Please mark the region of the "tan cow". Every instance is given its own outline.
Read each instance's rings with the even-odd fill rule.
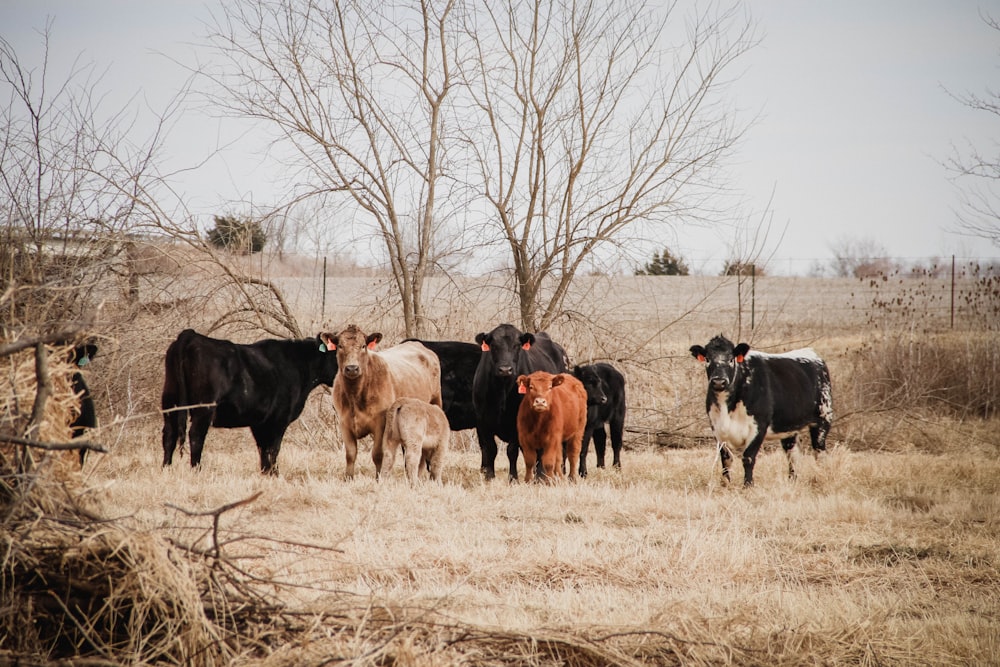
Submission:
[[[546,481],[550,482],[563,475],[563,458],[568,459],[570,478],[576,480],[583,436],[587,418],[587,394],[583,384],[572,375],[564,373],[554,375],[543,371],[537,371],[527,375],[520,375],[517,379],[519,390],[524,396],[520,404],[517,417],[518,439],[525,463],[525,481],[530,482],[533,478],[536,461],[540,452]]]
[[[358,440],[368,435],[373,436],[372,455],[377,478],[381,472],[386,411],[399,397],[410,397],[441,406],[440,367],[437,355],[418,342],[405,342],[380,352],[374,350],[382,337],[381,333],[366,334],[355,325],[350,325],[338,334],[322,333],[321,339],[329,350],[336,350],[338,369],[333,385],[333,402],[339,418],[345,447],[347,479],[354,476]]]
[[[414,398],[400,398],[395,401],[386,413],[383,447],[383,473],[388,474],[391,470],[400,447],[404,449],[404,460],[405,472],[411,485],[416,485],[420,468],[426,466],[432,480],[440,482],[444,459],[450,436],[449,422],[443,410],[437,406]]]

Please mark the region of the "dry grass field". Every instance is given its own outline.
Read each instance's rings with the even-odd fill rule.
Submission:
[[[40,511],[102,517],[95,530],[64,539],[59,566],[89,581],[76,561],[99,551],[109,608],[124,625],[114,641],[101,640],[98,626],[67,629],[77,646],[57,645],[28,665],[83,654],[80,664],[133,663],[295,665],[988,665],[1000,663],[1000,422],[996,414],[1000,365],[995,324],[972,313],[952,331],[940,310],[915,314],[870,306],[889,289],[848,280],[765,278],[755,284],[752,331],[748,285],[740,306],[732,278],[583,278],[565,314],[549,329],[578,363],[610,359],[628,378],[629,414],[622,470],[593,469],[585,481],[550,486],[505,483],[506,456],[498,456],[498,480],[487,484],[479,473],[479,450],[470,431],[454,435],[442,486],[427,482],[410,489],[399,465],[377,484],[367,442],[362,444],[358,477],[345,482],[343,452],[328,391],[318,389],[283,441],[278,477],[261,477],[253,439],[247,429],[209,431],[201,470],[191,470],[183,456],[161,469],[159,398],[164,348],[182,327],[205,331],[223,307],[196,276],[180,276],[155,299],[206,298],[187,307],[125,313],[105,305],[109,333],[88,375],[103,424],[93,439],[109,447],[78,473],[53,456],[41,466],[61,503]],[[771,351],[811,345],[831,363],[836,416],[826,455],[803,454],[797,481],[788,480],[781,447],[765,444],[751,490],[723,483],[704,411],[704,372],[686,350],[721,331]],[[393,343],[402,337],[384,279],[333,277],[323,304],[319,279],[275,271],[272,275],[307,336],[353,322]],[[504,285],[471,279],[435,283],[430,338],[467,340],[514,315],[514,303]],[[7,610],[0,655],[24,660],[33,636],[47,636],[29,610]],[[217,333],[245,342],[263,335],[235,327]],[[12,618],[27,620],[20,636],[10,630]],[[51,529],[38,517],[33,538]]]

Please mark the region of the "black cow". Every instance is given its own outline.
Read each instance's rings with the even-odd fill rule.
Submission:
[[[164,420],[162,439],[164,453],[163,466],[170,465],[177,442],[183,445],[188,412],[191,418],[189,435],[192,467],[200,465],[204,442],[209,426],[224,428],[250,427],[259,450],[261,472],[277,475],[277,458],[283,436],[289,424],[300,416],[309,393],[321,384],[331,386],[337,371],[336,353],[328,352],[319,338],[296,340],[263,340],[246,345],[205,336],[186,328],[168,348],[165,361],[165,379],[161,402]]]
[[[70,425],[73,440],[85,436],[87,430],[97,428],[97,418],[95,405],[85,380],[81,372],[76,369],[71,378],[72,391],[79,397],[79,414]],[[98,347],[94,344],[76,345],[70,353],[70,362],[81,368],[89,363],[96,354]],[[79,460],[81,467],[84,465],[87,449],[79,449]]]
[[[439,360],[441,371],[441,386],[442,406],[448,420],[450,430],[457,431],[475,428],[477,423],[472,397],[474,377],[480,360],[481,353],[479,345],[462,341],[431,341],[416,339],[405,340],[419,342],[436,354]]]
[[[715,336],[705,347],[698,345],[691,346],[690,353],[705,365],[709,383],[706,400],[706,408],[719,448],[724,478],[729,481],[730,448],[742,457],[745,487],[753,485],[753,469],[760,446],[765,439],[779,439],[788,457],[790,477],[795,475],[793,457],[798,431],[808,428],[814,453],[825,451],[825,441],[833,419],[830,375],[826,363],[809,348],[781,354],[752,353],[748,344],[742,343],[735,346],[723,336]]]
[[[517,377],[541,370],[553,373],[566,372],[568,363],[565,351],[544,332],[523,333],[511,324],[501,324],[488,333],[478,333],[475,338],[482,350],[474,378],[472,397],[477,419],[476,428],[482,456],[482,471],[488,480],[495,478],[495,460],[498,450],[496,436],[507,443],[507,453],[510,465],[509,477],[512,481],[517,479],[517,460],[519,449],[517,426],[517,415],[522,396],[518,392]]]
[[[586,460],[589,444],[592,436],[597,457],[597,468],[604,468],[607,438],[609,430],[613,452],[613,466],[620,469],[621,465],[620,459],[626,410],[625,377],[609,363],[600,362],[594,364],[574,367],[573,374],[583,383],[588,395],[587,422],[582,443],[579,470],[580,477],[587,477]],[[605,431],[605,423],[609,428]]]

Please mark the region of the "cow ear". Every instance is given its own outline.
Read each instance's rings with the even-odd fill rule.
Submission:
[[[337,348],[337,338],[335,335],[327,333],[320,333],[317,337],[320,343],[319,347],[321,351],[335,351]]]
[[[563,384],[565,378],[563,374],[558,374],[553,376],[551,386],[555,387]]]
[[[739,343],[734,349],[734,354],[735,354],[737,363],[743,363],[744,360],[750,349],[749,345],[745,343]]]
[[[373,351],[382,338],[383,337],[381,333],[371,333],[366,338],[366,345],[369,350]]]
[[[530,333],[523,333],[520,338],[521,345],[522,349],[526,350],[530,350],[535,341],[535,336]]]
[[[481,350],[485,352],[489,351],[490,347],[486,340],[486,334],[481,332],[475,336],[475,342],[480,344]]]
[[[517,379],[518,389],[518,394],[527,394],[527,388],[530,384],[530,381],[528,377],[523,375],[519,375]]]
[[[702,346],[698,345],[694,345],[690,347],[690,351],[693,357],[697,359],[700,362],[704,363],[706,360],[706,350]]]

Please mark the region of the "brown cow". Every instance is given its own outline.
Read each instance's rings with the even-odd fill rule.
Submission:
[[[426,466],[432,480],[440,482],[444,459],[450,436],[449,422],[443,410],[438,406],[413,398],[400,398],[395,401],[386,412],[383,446],[383,471],[387,474],[391,471],[398,450],[403,447],[405,472],[411,485],[417,484],[419,468]]]
[[[372,457],[376,470],[376,479],[380,475],[383,456],[382,450],[386,411],[399,397],[410,397],[441,406],[440,367],[437,355],[418,342],[405,342],[381,352],[376,352],[375,347],[382,338],[382,333],[365,334],[355,325],[350,325],[338,334],[322,333],[321,338],[329,350],[336,350],[338,369],[333,385],[333,403],[340,420],[345,449],[347,478],[353,478],[357,453],[357,441],[367,435],[373,435]]]
[[[517,378],[519,392],[525,394],[519,407],[517,418],[518,437],[526,468],[525,481],[530,482],[533,476],[537,455],[541,451],[541,460],[546,480],[550,481],[563,475],[563,458],[568,459],[570,478],[576,480],[582,440],[586,425],[587,413],[587,395],[583,384],[574,376],[564,373],[555,375],[542,371],[537,371],[526,376],[522,375]]]

